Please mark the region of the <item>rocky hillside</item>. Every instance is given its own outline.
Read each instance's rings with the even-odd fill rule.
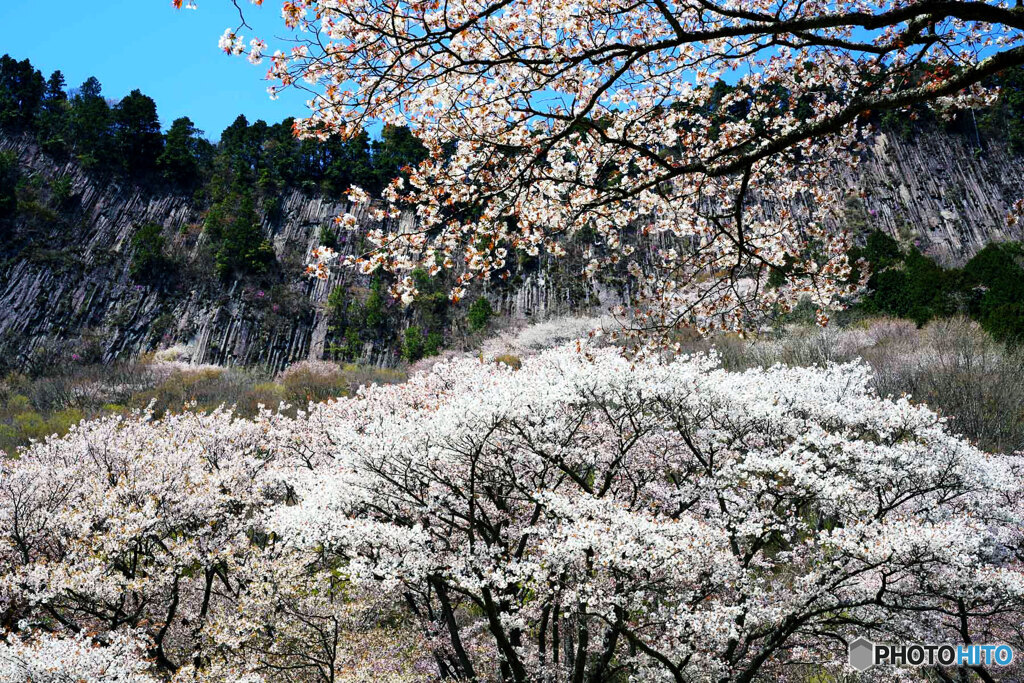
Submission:
[[[881,229],[903,243],[914,243],[926,255],[945,265],[961,265],[988,243],[1021,239],[1023,227],[1007,228],[1005,217],[1013,203],[1024,197],[1024,156],[1010,154],[1002,141],[985,139],[970,129],[962,133],[950,133],[934,127],[916,131],[912,138],[890,133],[878,135],[870,151],[857,168],[837,167],[835,178],[838,185],[851,191],[847,206],[847,220],[855,229]]]
[[[404,328],[440,314],[444,346],[465,345],[473,336],[464,311],[404,310],[385,300],[382,319],[370,338],[347,339],[335,323],[336,314],[351,302],[359,306],[373,295],[370,282],[348,272],[325,283],[302,277],[302,265],[333,217],[351,208],[313,192],[283,191],[261,224],[277,258],[272,274],[260,278],[217,278],[202,209],[189,196],[85,172],[72,162],[55,162],[29,136],[0,136],[0,151],[16,158],[19,181],[17,213],[0,220],[0,341],[8,364],[67,362],[87,355],[99,361],[135,357],[156,348],[182,344],[194,363],[261,364],[279,368],[300,359],[336,356],[343,343],[346,359],[389,366],[399,360]],[[911,138],[883,133],[859,168],[837,168],[835,182],[847,192],[846,223],[860,231],[879,228],[946,264],[960,264],[989,242],[1022,239],[1021,228],[1007,229],[1004,219],[1009,206],[1024,195],[1024,162],[995,141],[982,144],[973,136],[932,129],[918,132]],[[537,317],[616,302],[628,295],[625,283],[595,288],[583,284],[572,260],[523,263],[510,283],[472,294],[486,297],[496,312],[514,318]],[[141,225],[159,225],[163,252],[174,267],[169,275],[156,279],[139,270],[137,235]],[[359,241],[339,237],[338,249],[344,253],[356,249]]]
[[[217,278],[209,237],[203,230],[205,212],[187,195],[157,192],[115,177],[99,178],[82,171],[74,162],[56,163],[28,137],[0,137],[0,152],[16,155],[19,181],[17,214],[0,223],[0,341],[8,365],[85,358],[104,361],[134,357],[159,347],[182,345],[194,363],[265,365],[278,369],[300,359],[324,357],[338,341],[327,299],[333,290],[357,303],[366,301],[371,282],[352,273],[335,274],[327,283],[308,278],[302,272],[310,250],[321,242],[322,230],[337,214],[357,209],[317,194],[291,190],[283,192],[261,226],[275,253],[275,267],[262,277]],[[595,299],[563,270],[567,264],[555,263],[542,268],[528,268],[513,286],[485,293],[498,313],[521,317],[586,307]],[[387,301],[379,330],[345,359],[384,366],[400,360],[402,330],[417,321],[417,314]],[[133,239],[144,224],[158,224],[173,272],[156,280],[134,270],[138,248]],[[445,314],[445,346],[459,345],[471,334],[463,310]],[[359,243],[341,234],[338,251],[349,254]]]

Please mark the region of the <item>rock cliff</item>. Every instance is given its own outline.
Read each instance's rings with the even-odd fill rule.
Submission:
[[[863,193],[863,199],[847,201],[848,213],[856,227],[881,229],[904,243],[915,243],[922,252],[944,265],[961,265],[989,242],[1019,240],[1024,232],[1019,223],[1013,230],[1007,227],[1005,218],[1013,203],[1024,197],[1024,158],[1010,154],[1004,145],[996,141],[980,139],[976,133],[948,133],[935,128],[924,128],[911,139],[891,134],[881,134],[875,138],[870,151],[856,168],[840,167],[834,177],[838,185],[854,194]]]
[[[202,230],[203,214],[190,197],[147,189],[127,181],[91,178],[74,164],[54,162],[27,139],[0,137],[0,151],[13,151],[18,157],[23,182],[30,196],[0,242],[0,340],[6,352],[27,360],[41,349],[73,342],[90,346],[102,361],[134,357],[160,346],[185,345],[193,362],[281,367],[300,359],[322,357],[331,341],[331,322],[325,306],[329,292],[338,284],[357,289],[366,285],[349,272],[324,283],[301,276],[301,265],[333,217],[352,207],[323,197],[290,190],[279,198],[279,210],[262,226],[277,254],[280,284],[266,289],[241,281],[222,283],[211,274],[208,241]],[[1022,239],[1022,228],[1007,229],[1004,218],[1011,203],[1024,196],[1024,161],[1009,154],[1000,144],[957,133],[923,129],[912,140],[889,134],[879,135],[862,163],[855,168],[838,167],[833,181],[848,194],[845,221],[857,230],[880,228],[947,265],[961,263],[990,241]],[[537,317],[617,301],[626,294],[618,288],[585,286],[572,262],[546,260],[524,271],[511,285],[485,292],[500,313],[516,318]],[[161,286],[141,284],[131,275],[132,238],[140,224],[157,223],[181,271],[172,282]],[[399,360],[394,339],[364,344],[360,361],[389,365]],[[339,248],[343,253],[356,246],[343,238]]]

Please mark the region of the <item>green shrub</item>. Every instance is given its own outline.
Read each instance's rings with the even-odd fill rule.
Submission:
[[[339,242],[337,230],[329,226],[325,225],[320,227],[319,236],[319,241],[321,245],[337,251],[339,247]]]
[[[490,303],[485,297],[481,296],[472,303],[467,314],[467,319],[472,330],[478,332],[484,330],[488,325],[490,320],[494,313]]]
[[[31,410],[31,402],[27,396],[17,394],[8,399],[6,406],[6,412],[13,415]]]
[[[404,382],[408,377],[406,373],[399,369],[383,368],[362,365],[348,364],[343,369],[351,392],[355,392],[359,387],[367,385],[382,385],[400,383]]]
[[[280,219],[282,206],[280,198],[276,196],[267,196],[263,199],[262,208],[264,213],[270,220],[275,221]]]
[[[65,175],[58,178],[52,182],[51,189],[53,204],[58,207],[62,205],[69,200],[71,196],[72,186],[71,178]]]
[[[913,305],[908,292],[908,280],[906,272],[902,270],[888,270],[873,274],[869,282],[870,294],[865,298],[863,305],[872,312],[889,314],[901,317],[908,317]]]
[[[195,401],[199,410],[212,410],[221,405],[231,405],[238,397],[237,382],[227,381],[228,370],[218,368],[174,372],[155,386],[132,396],[131,406],[142,410],[152,402],[155,415],[160,418],[165,412],[180,412],[186,409],[187,404]]]
[[[164,254],[165,239],[160,226],[154,223],[148,223],[140,226],[132,238],[131,244],[134,251],[130,266],[130,273],[134,280],[145,282],[156,282],[170,271],[170,261]]]
[[[371,290],[365,304],[362,308],[362,318],[366,327],[375,330],[379,329],[383,324],[385,320],[384,303],[382,292],[382,285],[379,279],[375,279],[371,286]]]
[[[868,285],[869,292],[860,303],[865,312],[886,314],[910,319],[921,325],[935,318],[956,313],[963,298],[963,279],[961,271],[954,269],[944,269],[913,247],[905,251],[901,249],[894,239],[877,231],[869,234],[865,248],[851,251],[851,258],[865,258],[872,272]]]
[[[1018,243],[989,244],[976,255],[961,269],[944,269],[914,248],[903,251],[893,239],[879,232],[870,234],[865,248],[852,250],[851,257],[868,259],[873,273],[868,284],[869,291],[858,307],[866,313],[881,313],[911,319],[921,326],[931,320],[956,314],[969,314],[998,340],[1014,344],[1024,340],[1024,270],[1020,265],[1024,250]]]
[[[907,276],[907,293],[911,308],[906,316],[921,325],[934,318],[954,313],[952,294],[958,290],[960,273],[956,270],[945,270],[930,259],[924,256],[916,249],[912,249],[905,258],[905,265]]]
[[[439,332],[433,331],[428,334],[424,344],[424,356],[434,356],[438,354],[443,346],[443,337]]]
[[[13,425],[19,437],[25,441],[32,440],[41,440],[50,434],[47,422],[45,418],[36,411],[19,414],[14,418]]]
[[[243,229],[236,233],[232,231],[227,232],[228,237],[216,252],[215,259],[215,267],[218,274],[222,279],[228,279],[233,275],[261,274],[266,272],[276,258],[273,248],[267,240],[263,239],[251,240],[250,230]]]
[[[865,248],[862,255],[869,263],[873,270],[879,271],[900,263],[903,259],[903,253],[897,241],[889,235],[878,230],[874,230],[867,236]]]
[[[407,361],[411,363],[421,359],[424,355],[425,345],[425,341],[422,333],[419,327],[415,326],[411,326],[405,330],[402,352],[402,357]]]
[[[448,295],[439,279],[430,275],[424,268],[414,268],[411,275],[418,293],[413,305],[419,317],[421,323],[426,329],[443,327],[449,304]]]
[[[346,289],[343,285],[337,285],[331,291],[328,296],[327,303],[328,310],[331,316],[336,319],[342,318],[350,306]]]
[[[357,330],[353,328],[348,328],[345,332],[344,338],[345,342],[343,349],[343,354],[346,360],[357,360],[361,357],[363,349],[363,345]]]
[[[17,212],[30,217],[41,223],[55,223],[59,218],[58,214],[49,207],[34,199],[27,199],[17,203]]]
[[[283,386],[283,394],[287,401],[304,406],[310,402],[319,402],[345,395],[349,392],[349,382],[340,366],[326,361],[303,361],[293,364],[278,375],[278,382]]]
[[[971,315],[980,321],[984,328],[998,340],[1016,344],[1024,339],[1024,271],[1020,264],[1024,251],[1019,243],[988,244],[966,264],[963,270],[964,286],[970,290]]]
[[[1019,345],[1024,339],[1024,302],[1005,303],[995,304],[983,308],[983,314],[980,319],[983,328],[997,340],[1013,345]]]
[[[246,418],[254,416],[261,405],[275,411],[283,401],[291,403],[290,415],[309,401],[320,401],[353,394],[361,385],[398,383],[406,380],[406,374],[398,370],[316,361],[295,363],[275,378],[260,369],[224,368],[209,366],[161,365],[173,361],[173,355],[157,360],[161,354],[147,354],[139,362],[107,365],[97,364],[63,364],[59,373],[39,376],[12,373],[0,379],[0,450],[11,455],[32,439],[41,440],[52,434],[62,435],[83,419],[144,409],[152,403],[155,416],[186,410],[209,411],[222,406],[233,407],[235,415]]]
[[[267,272],[277,259],[272,246],[263,234],[262,223],[250,192],[229,194],[224,200],[213,207],[207,215],[205,228],[214,245],[215,270],[222,279],[227,280],[233,276],[256,275]]]
[[[82,411],[74,408],[67,408],[53,414],[47,421],[47,429],[50,434],[64,435],[69,431],[71,427],[77,424],[83,420],[85,416]]]
[[[17,158],[13,152],[0,152],[0,221],[14,216],[17,209],[17,195],[16,191],[19,176]]]
[[[278,409],[282,401],[286,401],[285,390],[281,385],[271,382],[262,382],[247,390],[233,403],[238,414],[248,416],[257,415],[260,406],[273,411]]]
[[[158,343],[163,340],[164,336],[173,328],[177,321],[174,315],[168,312],[160,314],[150,325],[150,338],[154,343]]]
[[[967,262],[963,270],[965,278],[971,285],[982,285],[999,290],[1001,296],[1008,298],[1024,296],[1024,282],[1020,278],[1022,270],[1017,261],[1022,254],[1021,245],[1016,243],[993,244],[986,246]]]
[[[16,429],[12,426],[0,423],[0,452],[9,455],[16,453],[18,447],[25,444],[20,438]]]

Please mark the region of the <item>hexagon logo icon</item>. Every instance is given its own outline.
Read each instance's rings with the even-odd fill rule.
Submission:
[[[859,672],[863,672],[874,666],[874,644],[865,638],[860,637],[850,643],[848,647],[849,659],[850,665]]]

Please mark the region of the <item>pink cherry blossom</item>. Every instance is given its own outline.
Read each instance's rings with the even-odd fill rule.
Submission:
[[[853,237],[842,229],[842,199],[825,181],[838,165],[855,165],[874,132],[866,123],[871,113],[927,104],[942,114],[991,101],[996,92],[983,86],[992,74],[1024,62],[1024,12],[1010,3],[977,1],[929,2],[764,0],[580,1],[297,0],[283,4],[282,15],[295,43],[271,57],[272,88],[297,87],[311,92],[311,115],[295,127],[303,137],[353,136],[374,122],[409,126],[430,150],[429,158],[390,185],[372,215],[383,227],[364,226],[373,251],[347,262],[367,273],[381,268],[395,273],[395,298],[410,301],[409,271],[438,263],[458,269],[453,298],[474,278],[486,279],[506,266],[496,249],[564,255],[567,239],[584,232],[596,235],[594,254],[584,260],[580,275],[594,278],[622,263],[637,281],[633,325],[651,332],[687,325],[700,329],[747,329],[766,313],[789,310],[805,297],[821,309],[843,306],[859,290],[846,255]],[[245,47],[229,32],[221,42],[227,53]],[[396,218],[404,212],[415,213],[415,230]]]

